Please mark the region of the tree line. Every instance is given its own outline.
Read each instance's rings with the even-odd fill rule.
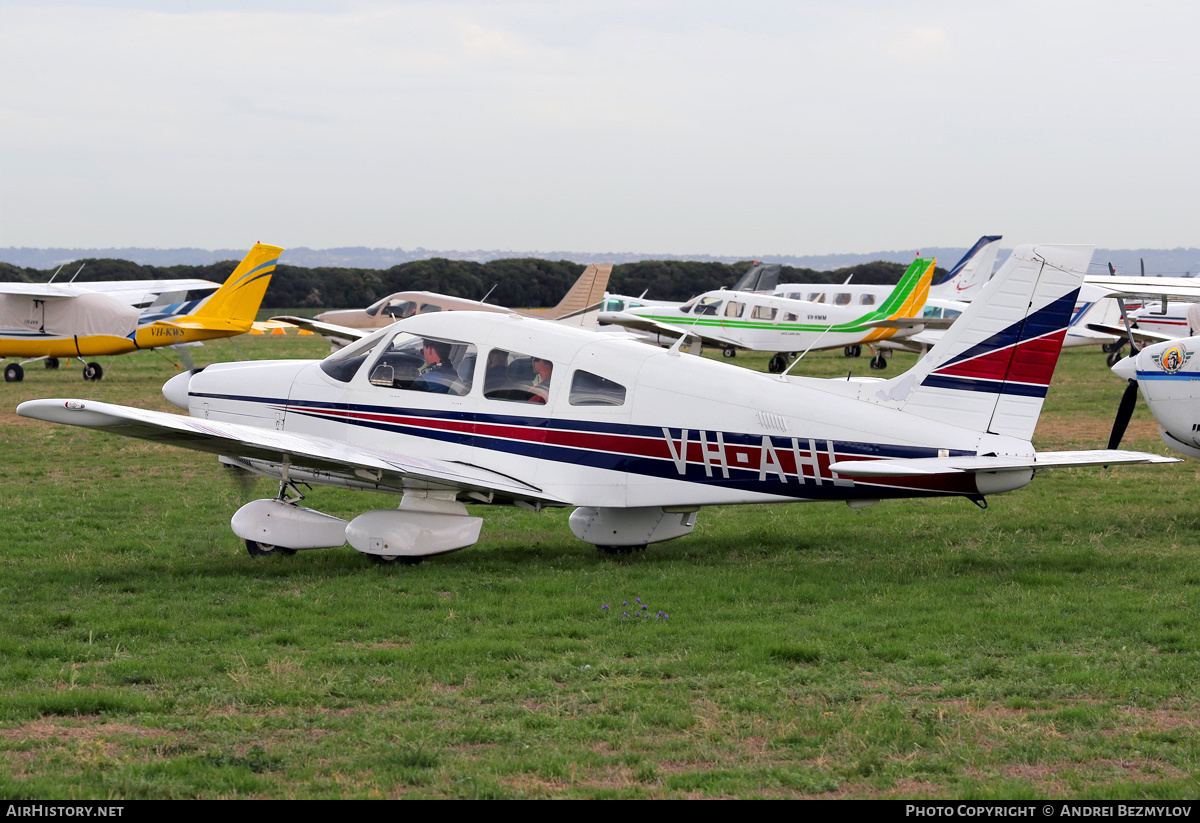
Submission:
[[[517,308],[554,306],[586,268],[582,264],[527,258],[494,260],[485,262],[432,258],[400,264],[384,270],[354,268],[278,266],[264,298],[263,309],[308,308],[361,308],[397,291],[429,291],[476,300]],[[732,286],[753,264],[753,260],[732,263],[654,260],[614,265],[608,288],[609,293],[682,301],[709,290]],[[238,261],[199,265],[155,266],[114,259],[76,260],[61,269],[54,282],[66,282],[80,269],[75,282],[103,280],[176,279],[193,278],[224,282]],[[852,275],[854,284],[895,284],[908,266],[879,261],[829,271],[783,266],[779,282],[841,283]],[[0,263],[0,280],[45,283],[55,272]],[[946,271],[938,268],[935,283]]]

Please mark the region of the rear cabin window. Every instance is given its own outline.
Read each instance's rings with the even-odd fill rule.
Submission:
[[[808,302],[823,303],[825,299],[824,293],[817,292],[808,294]]]
[[[484,397],[493,400],[545,404],[548,398],[554,366],[548,359],[523,353],[491,348],[488,354],[484,379]]]
[[[834,305],[849,305],[852,301],[852,295],[849,293],[839,293],[835,295]]]
[[[625,404],[626,390],[624,386],[600,376],[583,370],[577,370],[573,375],[569,397],[569,403],[573,406],[619,406]]]
[[[461,341],[423,337],[404,332],[395,335],[389,345],[371,367],[369,382],[376,387],[462,396],[470,392],[477,355],[475,345]]]
[[[753,319],[771,321],[775,319],[777,313],[777,309],[773,307],[761,306],[755,306],[752,313]]]
[[[869,294],[865,294],[860,297],[860,305],[874,305],[876,301],[875,295]]]

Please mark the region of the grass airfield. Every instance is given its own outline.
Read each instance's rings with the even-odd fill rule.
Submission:
[[[158,390],[176,369],[156,352],[103,359],[104,381],[85,384],[77,364],[52,372],[30,363],[23,383],[0,386],[0,499],[5,510],[0,582],[0,796],[11,799],[104,798],[1194,798],[1200,794],[1200,632],[1200,512],[1195,501],[1198,463],[1046,472],[1024,490],[990,498],[986,512],[961,499],[896,501],[854,511],[841,504],[704,508],[694,535],[625,558],[607,558],[569,534],[567,509],[540,513],[479,506],[486,525],[479,545],[414,567],[374,565],[350,548],[254,559],[227,527],[230,516],[246,500],[275,495],[274,483],[237,484],[208,456],[15,417],[17,403],[37,397],[81,397],[173,411]],[[1034,442],[1044,449],[1103,448],[1123,387],[1095,348],[1063,353]],[[197,362],[321,356],[328,350],[319,337],[239,337],[192,350]],[[316,488],[306,503],[342,518],[396,503],[386,496]],[[820,376],[870,373],[866,357],[849,361],[838,352],[810,355],[796,372]],[[1168,454],[1141,404],[1123,446]],[[765,371],[767,356],[740,355],[736,364]],[[896,375],[916,358],[899,354],[885,374]]]

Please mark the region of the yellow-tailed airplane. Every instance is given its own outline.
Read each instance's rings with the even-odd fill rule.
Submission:
[[[57,359],[117,355],[145,349],[191,343],[243,334],[251,329],[282,248],[259,243],[254,246],[221,287],[206,281],[114,281],[60,284],[0,283],[0,358],[26,358],[20,363],[8,363],[3,371],[6,383],[23,380],[23,363],[46,358],[48,366],[57,367]],[[84,362],[83,379],[99,380],[104,372],[97,362]],[[164,302],[163,295],[181,295],[181,302]],[[212,293],[195,300],[194,294],[215,288]]]

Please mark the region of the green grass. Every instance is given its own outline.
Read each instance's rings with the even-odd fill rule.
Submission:
[[[270,483],[239,487],[207,456],[17,418],[11,410],[25,398],[79,396],[169,410],[158,389],[175,370],[154,352],[106,359],[104,381],[84,384],[77,366],[52,372],[30,365],[24,383],[3,386],[0,485],[5,515],[0,570],[0,796],[8,798],[647,798],[724,797],[1191,798],[1200,791],[1198,664],[1197,464],[1049,472],[982,511],[964,500],[902,500],[855,511],[841,505],[710,508],[701,512],[695,534],[625,558],[606,558],[569,535],[567,512],[477,508],[486,525],[478,546],[413,567],[378,567],[349,548],[278,558],[251,559],[227,525],[241,502],[275,493]],[[1043,448],[1102,448],[1123,387],[1095,350],[1065,353],[1035,440]],[[193,350],[197,361],[322,355],[327,348],[318,338],[242,337]],[[344,518],[389,503],[386,497],[318,488],[307,501]],[[870,374],[865,361],[812,354],[803,374]],[[1139,408],[1124,445],[1166,453],[1144,408]],[[669,618],[621,619],[637,601]],[[766,356],[740,354],[735,363],[765,370]],[[901,354],[887,370],[893,375],[916,359]]]

